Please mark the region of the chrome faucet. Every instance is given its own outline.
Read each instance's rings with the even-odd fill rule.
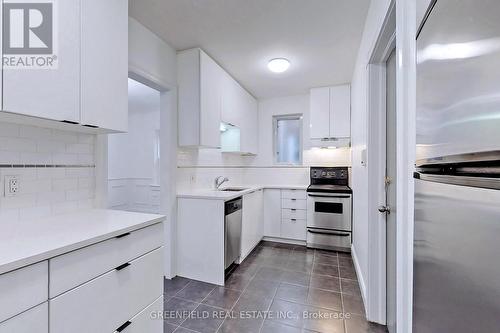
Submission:
[[[226,177],[222,176],[219,176],[215,178],[215,181],[214,186],[215,184],[215,189],[218,190],[222,184],[230,180]]]

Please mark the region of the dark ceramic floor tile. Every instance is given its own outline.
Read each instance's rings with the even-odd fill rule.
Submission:
[[[277,256],[270,256],[272,257],[267,257],[258,262],[261,264],[259,265],[263,266],[275,268],[282,268],[282,269],[286,268],[287,260],[288,260],[286,257],[284,258]]]
[[[275,248],[284,249],[292,250],[295,249],[296,245],[292,244],[282,243],[277,243],[277,246],[276,244]]]
[[[283,283],[279,287],[277,292],[275,298],[299,303],[306,304],[309,288],[305,287]]]
[[[255,277],[257,279],[275,281],[280,282],[284,273],[284,271],[280,269],[271,267],[268,267],[262,266],[256,274]]]
[[[340,293],[323,290],[310,288],[307,300],[308,304],[318,307],[342,312],[342,299]]]
[[[287,325],[299,328],[302,328],[304,324],[304,318],[303,313],[307,310],[307,306],[300,304],[277,299],[274,299],[270,309],[270,320],[274,322],[278,322]]]
[[[281,282],[286,282],[286,283],[298,285],[303,286],[309,286],[310,278],[311,280],[311,275],[306,273],[290,271],[285,271],[283,275],[282,274]]]
[[[345,294],[354,296],[361,299],[361,292],[360,290],[358,281],[355,280],[341,279],[341,285],[342,293]]]
[[[191,281],[186,287],[176,294],[176,298],[177,297],[196,302],[200,302],[214,290],[216,286],[212,284],[207,283],[198,281]]]
[[[215,333],[222,323],[225,317],[225,311],[220,309],[201,304],[192,312],[190,317],[185,320],[180,326],[186,328],[199,332],[204,333]]]
[[[250,283],[245,290],[245,293],[251,293],[254,295],[267,298],[273,298],[279,285],[279,282],[274,281],[264,280],[254,278]]]
[[[316,255],[325,255],[329,256],[338,257],[338,252],[334,251],[324,250],[316,249],[315,252]]]
[[[311,273],[313,265],[312,262],[309,262],[300,260],[296,260],[290,259],[287,263],[285,267],[286,270],[294,271],[298,272],[307,273]]]
[[[344,322],[341,313],[327,310],[311,307],[307,309],[309,314],[304,321],[304,328],[317,332],[322,333],[344,333]]]
[[[170,333],[174,332],[177,328],[178,326],[167,323],[169,322],[164,321],[163,329],[163,333]]]
[[[386,333],[387,329],[385,326],[368,322],[364,317],[354,315],[349,318],[345,318],[346,333]]]
[[[315,255],[314,260],[315,263],[329,265],[333,266],[337,266],[339,265],[338,258],[337,256],[332,256],[320,254],[316,254],[318,255]]]
[[[261,330],[261,333],[300,333],[303,331],[299,328],[282,324],[281,323],[269,320],[265,320]]]
[[[178,327],[174,332],[175,333],[192,333],[197,331],[193,331],[182,327]]]
[[[238,319],[232,318],[225,320],[220,328],[218,332],[221,333],[259,333],[261,327],[264,319],[246,318],[240,318]]]
[[[237,267],[234,271],[235,274],[245,275],[251,277],[252,277],[256,274],[260,267],[259,263],[254,262],[252,263],[243,263]]]
[[[354,268],[353,260],[349,258],[341,257],[338,258],[339,264],[339,266],[347,267],[351,267]]]
[[[310,287],[313,288],[339,292],[341,291],[341,287],[339,278],[331,276],[313,274],[311,277],[310,283]]]
[[[292,251],[289,257],[290,261],[291,260],[306,262],[310,263],[313,262],[314,258],[314,252],[298,252],[294,250],[295,251]]]
[[[186,300],[174,297],[164,304],[165,318],[165,322],[175,325],[179,325],[188,317],[190,312],[196,308],[200,304]]]
[[[244,311],[267,311],[272,303],[273,297],[264,297],[251,292],[244,292],[239,299],[235,305],[233,309],[233,314],[237,317],[239,317],[239,312]]]
[[[342,278],[354,280],[357,280],[357,276],[354,267],[339,267],[340,273],[340,277]]]
[[[332,266],[328,265],[318,264],[315,263],[313,267],[313,274],[326,275],[336,277],[340,276],[339,275],[339,270],[338,266]]]
[[[226,288],[234,290],[243,291],[248,285],[252,279],[252,277],[247,275],[242,275],[234,273],[225,281],[225,288]]]
[[[208,305],[229,310],[232,308],[240,296],[242,292],[220,287],[215,288],[205,299],[203,303]]]
[[[339,259],[341,257],[348,258],[352,259],[351,253],[349,252],[338,252]]]
[[[344,294],[342,295],[343,299],[344,312],[347,313],[354,314],[365,315],[364,305],[362,299],[359,298],[354,296]]]
[[[187,285],[191,280],[186,278],[180,277],[175,277],[171,279],[164,279],[164,295],[167,296],[173,296]]]

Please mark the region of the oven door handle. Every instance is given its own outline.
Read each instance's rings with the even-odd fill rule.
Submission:
[[[347,199],[351,197],[350,196],[346,196],[332,195],[320,195],[312,194],[308,194],[308,196],[313,197],[331,198],[343,198]]]
[[[313,231],[309,229],[307,231],[310,233],[316,234],[331,235],[345,237],[347,237],[351,235],[350,233],[346,233],[331,231],[333,232],[319,231]]]

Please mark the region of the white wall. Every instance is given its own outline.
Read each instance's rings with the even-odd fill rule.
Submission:
[[[263,100],[259,101],[259,151],[257,156],[243,156],[232,154],[222,154],[218,149],[179,149],[178,156],[178,190],[193,188],[207,188],[212,187],[214,178],[219,175],[227,176],[232,184],[239,185],[249,184],[292,185],[309,185],[309,166],[351,166],[350,148],[329,150],[321,149],[309,149],[307,139],[309,135],[309,94],[296,95]],[[303,166],[289,167],[275,166],[273,156],[273,115],[303,114]]]
[[[95,195],[94,161],[95,135],[67,132],[38,127],[4,123],[0,123],[0,223],[37,218],[89,208],[92,208]],[[4,179],[6,175],[20,176],[20,191],[15,197],[3,197]],[[59,167],[34,167],[30,165],[59,165]]]
[[[361,43],[357,58],[351,86],[351,98],[352,102],[351,113],[352,166],[352,186],[354,195],[353,198],[353,232],[354,236],[353,247],[361,273],[359,277],[361,289],[366,303],[367,285],[367,279],[369,278],[368,259],[369,254],[368,241],[368,175],[367,166],[361,165],[362,155],[362,151],[367,148],[367,121],[368,117],[367,110],[367,93],[368,75],[367,68],[372,50],[376,42],[390,4],[390,0],[372,0],[369,9]]]

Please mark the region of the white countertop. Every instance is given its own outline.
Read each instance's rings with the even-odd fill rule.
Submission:
[[[228,201],[261,189],[285,189],[306,190],[308,185],[231,185],[227,188],[243,188],[246,190],[238,191],[229,191],[227,192],[218,190],[210,189],[197,189],[181,191],[177,194],[178,198],[205,199],[217,200],[221,200]]]
[[[0,224],[0,274],[10,271],[72,251],[138,229],[161,222],[166,217],[159,215],[128,212],[102,209],[93,209],[26,221]]]

